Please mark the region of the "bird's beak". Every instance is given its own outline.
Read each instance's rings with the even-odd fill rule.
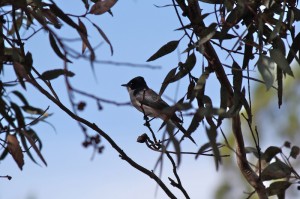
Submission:
[[[127,87],[127,84],[123,84],[120,86]]]

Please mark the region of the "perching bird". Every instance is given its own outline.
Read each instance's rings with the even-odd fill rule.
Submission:
[[[142,112],[147,116],[162,119],[165,123],[169,120],[181,131],[184,133],[184,137],[188,137],[191,141],[195,143],[194,139],[189,135],[187,135],[187,131],[184,128],[180,123],[182,122],[180,118],[178,118],[174,112],[168,111],[169,105],[163,100],[161,98],[158,94],[148,87],[143,77],[139,76],[138,76],[129,81],[127,84],[120,85],[126,87],[130,96],[130,99],[133,106],[138,110]]]

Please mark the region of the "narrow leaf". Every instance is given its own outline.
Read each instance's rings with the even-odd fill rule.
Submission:
[[[57,78],[62,75],[65,75],[69,77],[73,77],[75,74],[73,72],[62,69],[56,69],[52,70],[46,71],[41,74],[41,78],[44,80],[52,80]]]
[[[89,13],[97,15],[100,15],[106,12],[109,12],[112,7],[114,6],[117,1],[118,0],[100,0],[102,1],[97,1],[91,8]]]
[[[106,35],[99,26],[98,26],[94,23],[92,23],[94,27],[98,30],[99,33],[103,38],[109,45],[110,47],[111,55],[113,55],[113,47],[110,41]]]
[[[58,46],[54,37],[51,32],[49,32],[49,36],[50,44],[52,48],[58,57],[62,58],[61,59],[70,63],[72,63],[71,61],[66,58],[60,50]]]
[[[25,105],[29,105],[28,101],[26,99],[23,95],[23,94],[16,90],[12,91],[12,93],[16,95],[23,103]]]
[[[283,71],[284,72],[288,74],[293,77],[294,77],[293,73],[289,64],[285,57],[279,49],[274,48],[270,50],[270,55],[271,57],[275,62]]]
[[[273,146],[270,146],[270,148],[269,146],[263,154],[262,157],[266,162],[270,162],[277,154],[282,152],[281,149],[281,148]]]
[[[274,80],[273,71],[275,67],[275,64],[272,59],[264,55],[260,55],[260,56],[257,62],[257,66],[260,73],[263,79],[267,89],[268,90],[272,87]]]
[[[146,61],[149,62],[155,60],[172,52],[176,49],[178,45],[180,40],[175,40],[177,41],[171,41],[164,45],[155,53]]]
[[[47,165],[47,164],[45,160],[40,151],[36,145],[34,141],[31,137],[26,131],[22,131],[22,134],[24,134],[27,140],[28,140],[32,147],[35,151],[39,157],[45,165],[46,167]]]
[[[16,137],[16,136],[8,134],[6,139],[7,143],[7,147],[8,151],[12,156],[15,161],[20,169],[21,171],[24,164],[24,159],[22,151],[18,141]]]
[[[170,70],[166,76],[162,84],[159,94],[161,96],[167,87],[168,85],[174,77],[176,73],[177,68],[174,68]]]

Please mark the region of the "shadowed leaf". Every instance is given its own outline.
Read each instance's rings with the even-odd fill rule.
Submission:
[[[61,59],[70,63],[72,63],[71,61],[66,58],[60,50],[53,35],[51,35],[53,34],[49,32],[49,38],[50,44],[52,48],[58,57],[62,58]]]
[[[16,136],[8,134],[6,139],[7,143],[7,147],[8,151],[12,156],[15,161],[20,169],[21,171],[24,164],[24,159],[22,151],[18,141],[16,137]]]
[[[284,72],[293,77],[294,77],[293,73],[290,66],[288,62],[283,54],[279,49],[274,48],[270,50],[270,55],[273,60],[274,60],[278,67],[280,67],[283,71]]]
[[[65,69],[56,69],[52,70],[46,71],[41,74],[41,78],[44,80],[52,80],[57,78],[62,75],[65,75],[69,77],[73,77],[75,74],[73,72],[64,70]]]
[[[281,194],[285,192],[287,188],[291,185],[291,183],[287,181],[276,181],[278,182],[274,182],[266,189],[268,196],[271,196]]]
[[[290,177],[291,173],[291,168],[284,163],[280,161],[275,161],[277,162],[272,163],[265,168],[262,172],[261,174],[261,178],[263,181],[274,180],[283,178]]]
[[[99,33],[103,38],[109,45],[110,47],[111,55],[113,55],[113,47],[110,41],[106,35],[99,26],[98,26],[94,23],[92,23],[94,27],[98,30]]]
[[[155,60],[172,52],[176,49],[180,41],[181,40],[177,40],[175,41],[171,41],[164,45],[155,53],[146,61],[149,62]]]
[[[272,87],[274,80],[273,71],[275,68],[275,64],[271,58],[264,55],[260,55],[259,60],[257,62],[257,66],[260,73],[263,79],[267,89],[268,90]]]

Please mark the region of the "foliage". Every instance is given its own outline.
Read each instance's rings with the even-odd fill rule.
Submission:
[[[169,85],[180,80],[189,82],[183,97],[167,111],[172,112],[179,111],[192,118],[184,136],[195,136],[201,127],[205,129],[209,142],[200,145],[198,152],[190,152],[197,158],[202,155],[209,155],[214,157],[216,169],[219,168],[225,155],[220,152],[220,147],[227,147],[236,154],[237,164],[241,173],[254,190],[249,197],[256,193],[259,198],[264,199],[274,195],[284,199],[286,190],[300,178],[290,162],[291,158],[296,159],[299,153],[299,146],[288,147],[291,153],[287,156],[282,151],[282,147],[271,146],[264,151],[261,150],[259,139],[262,133],[256,129],[253,120],[251,81],[264,83],[267,90],[276,89],[278,104],[281,108],[283,101],[283,84],[286,76],[296,77],[290,65],[294,59],[299,63],[299,46],[300,34],[295,27],[300,18],[298,2],[292,0],[286,1],[275,0],[263,1],[254,0],[250,1],[232,0],[219,1],[213,0],[172,0],[172,6],[176,13],[181,26],[176,30],[182,32],[182,37],[165,43],[146,61],[150,62],[172,53],[182,42],[186,47],[182,54],[187,58],[181,62],[166,75],[159,93],[161,96]],[[112,16],[111,9],[117,1],[107,0],[89,1],[82,1],[85,11],[83,15],[66,14],[54,1],[46,2],[36,0],[30,1],[20,0],[18,1],[2,1],[0,5],[2,9],[1,18],[1,28],[0,55],[1,59],[0,72],[3,73],[5,66],[13,65],[17,80],[12,82],[1,82],[1,133],[5,138],[1,139],[2,152],[1,161],[10,153],[21,170],[23,165],[23,150],[36,163],[30,152],[31,147],[37,153],[41,161],[46,164],[41,152],[41,141],[32,126],[48,118],[47,109],[43,110],[30,105],[27,100],[18,89],[8,93],[6,88],[21,85],[25,91],[29,83],[72,118],[77,121],[85,136],[84,147],[93,146],[100,154],[103,150],[100,139],[105,139],[131,166],[153,179],[171,199],[177,197],[156,174],[135,162],[103,131],[95,124],[79,116],[76,111],[84,110],[85,102],[75,103],[71,95],[76,93],[91,97],[99,103],[103,99],[75,89],[68,80],[75,75],[68,68],[68,64],[78,57],[87,59],[93,65],[96,59],[95,47],[89,42],[87,29],[83,19],[91,24],[113,51],[110,41],[101,28],[89,19],[89,15],[100,15],[108,11]],[[149,118],[145,115],[146,124],[152,136],[145,134],[139,137],[138,142],[145,143],[148,148],[161,154],[157,164],[161,164],[165,155],[171,163],[175,179],[169,177],[170,184],[179,189],[186,198],[190,198],[177,173],[177,167],[181,162],[183,137],[179,139],[174,127],[165,121],[162,126],[167,125],[162,140],[156,138],[150,124]],[[64,61],[63,69],[51,69],[41,74],[34,66],[31,52],[26,52],[24,47],[39,30],[45,30],[49,37],[49,44],[58,57]],[[64,77],[73,110],[68,109],[60,100],[50,83],[60,76]],[[68,41],[60,37],[59,32],[63,24],[71,28],[81,40],[83,49],[79,52],[73,49]],[[208,80],[213,75],[217,77],[220,103],[217,109],[206,91]],[[230,144],[223,131],[222,124],[225,119],[230,121],[236,146],[235,150]],[[247,122],[255,147],[245,147],[244,139],[246,128],[240,120]],[[251,164],[246,155],[249,151],[257,156],[257,164]],[[262,80],[251,77],[249,72],[257,67]],[[11,100],[10,95],[16,95],[23,104],[23,106]],[[88,128],[98,134],[90,137],[87,133]],[[220,132],[225,141],[223,145],[217,138]],[[274,181],[266,188],[262,181]],[[197,67],[202,70],[201,75],[194,71]],[[26,116],[26,112],[38,115],[34,117]],[[177,163],[170,154],[175,154]],[[185,24],[182,18],[189,22]],[[38,28],[32,25],[38,23]],[[242,108],[246,112],[241,114]]]

